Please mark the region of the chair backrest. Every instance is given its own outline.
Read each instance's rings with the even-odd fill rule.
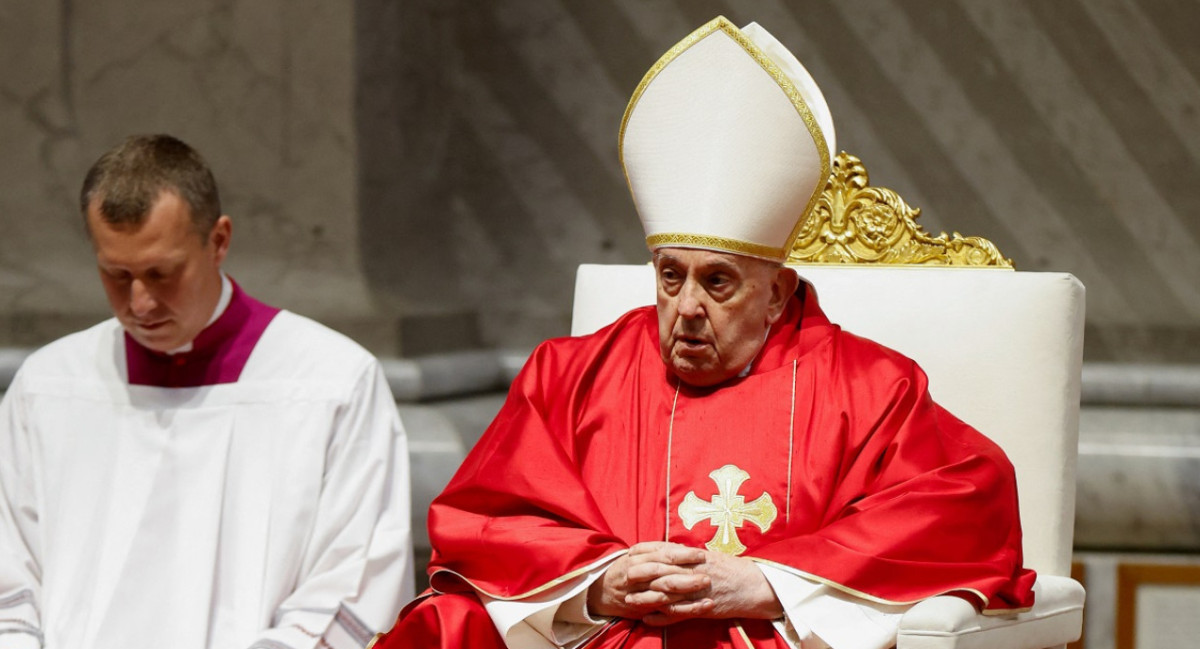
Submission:
[[[1003,268],[953,268],[922,265],[853,264],[795,265],[799,274],[814,286],[826,315],[846,330],[882,343],[916,360],[929,375],[932,398],[998,443],[1009,456],[1017,471],[1026,565],[1044,574],[1069,575],[1074,524],[1075,491],[1084,314],[1084,287],[1073,275],[1053,272],[1020,272]],[[629,309],[655,303],[654,271],[650,265],[583,265],[578,269],[571,334],[586,334],[608,324]],[[867,187],[865,168],[844,153],[838,159],[849,181],[826,190],[826,209],[861,202],[863,191],[890,191]],[[910,251],[933,242],[963,254],[1008,264],[989,243],[972,253],[961,236],[940,243],[920,232],[890,237]],[[795,250],[807,244],[813,258],[850,256],[854,250],[829,248],[820,241],[845,241],[847,237],[820,237],[817,226],[805,228]],[[894,253],[868,249],[864,254],[895,260]],[[911,210],[897,196],[886,199],[895,207]],[[929,251],[921,251],[918,262],[929,263]]]
[[[917,361],[929,376],[932,396],[944,407],[997,442],[1011,458],[1017,472],[1026,565],[1045,574],[1069,575],[1073,535],[1084,299],[1083,286],[1070,274],[982,269],[813,266],[797,269],[815,288],[828,318],[847,330],[889,346]],[[629,309],[655,302],[654,272],[650,265],[581,265],[577,275],[572,334],[581,335],[605,326]]]

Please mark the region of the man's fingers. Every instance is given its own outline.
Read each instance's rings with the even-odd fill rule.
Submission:
[[[706,559],[706,554],[703,550],[675,544],[671,544],[671,547],[662,549],[661,552],[665,558],[665,562],[675,565],[694,565],[704,563]]]
[[[626,572],[628,581],[632,583],[642,583],[651,581],[671,575],[685,575],[698,574],[690,567],[680,566],[658,562],[644,562],[630,565]]]
[[[618,560],[604,576],[606,596],[614,609],[624,610],[623,617],[641,617],[647,624],[664,625],[691,618],[727,618],[740,617],[773,620],[784,613],[775,593],[760,570],[748,559],[711,553],[672,543],[652,542],[635,545],[630,554]]]
[[[647,584],[645,588],[627,593],[625,597],[625,603],[635,606],[659,606],[676,601],[686,597],[696,598],[706,593],[711,585],[711,579],[705,575],[695,574],[678,574],[659,578]]]
[[[642,622],[651,626],[665,626],[679,621],[679,619],[659,613],[652,613],[642,617]]]
[[[629,548],[628,555],[633,556],[654,552],[669,546],[676,545],[668,542],[651,541],[647,542],[642,542],[635,544]]]
[[[643,609],[656,609],[673,603],[687,596],[683,594],[666,593],[652,590],[646,590],[627,594],[624,599],[625,604],[632,607]]]
[[[714,609],[714,602],[706,597],[702,599],[691,601],[687,600],[665,606],[642,617],[643,622],[652,626],[666,626],[687,619],[709,616]]]
[[[706,553],[700,549],[667,542],[642,542],[630,547],[628,554],[632,563],[651,562],[664,563],[674,565],[693,565],[703,563],[706,558]]]
[[[678,619],[683,618],[706,617],[710,615],[715,609],[715,601],[707,597],[695,600],[682,600],[672,603],[660,608],[660,613]]]
[[[688,594],[709,589],[713,583],[710,576],[699,573],[683,573],[679,574],[671,574],[657,578],[648,585],[650,590],[666,593]]]

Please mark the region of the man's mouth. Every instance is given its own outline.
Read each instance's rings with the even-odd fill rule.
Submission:
[[[160,321],[146,322],[135,322],[135,326],[139,329],[146,331],[154,331],[166,325],[170,320],[158,320]]]
[[[704,350],[710,346],[709,342],[703,338],[687,336],[676,336],[676,342],[683,352],[699,352]]]

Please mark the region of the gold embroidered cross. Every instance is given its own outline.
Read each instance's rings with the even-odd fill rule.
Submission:
[[[744,524],[747,520],[755,524],[765,534],[777,516],[777,510],[769,494],[765,493],[749,504],[745,503],[745,497],[737,494],[742,483],[750,477],[748,473],[733,465],[726,465],[708,474],[718,486],[718,493],[711,502],[705,502],[695,495],[694,490],[688,493],[679,507],[678,513],[688,531],[699,521],[706,518],[718,529],[713,538],[705,546],[710,550],[738,556],[747,549],[738,539],[736,529]]]

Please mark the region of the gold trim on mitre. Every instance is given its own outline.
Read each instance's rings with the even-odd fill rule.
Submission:
[[[660,233],[646,237],[646,241],[649,248],[670,247],[717,249],[749,256],[775,259],[784,257],[783,248],[767,246],[728,238],[712,236],[681,233]]]
[[[831,146],[797,85],[754,41],[723,16],[718,16],[680,41],[665,53],[647,72],[634,91],[623,115],[618,134],[618,155],[629,191],[636,197],[625,160],[625,138],[631,115],[649,86],[664,69],[690,48],[717,32],[723,32],[759,65],[782,91],[801,118],[812,139],[819,159],[820,177],[827,178],[831,175]],[[778,247],[726,237],[677,233],[657,233],[646,237],[647,245],[652,249],[666,245],[709,248],[779,261],[786,260],[790,248],[815,207],[825,185],[818,181],[803,211],[797,215],[790,236]]]
[[[804,221],[787,260],[788,264],[863,264],[1014,268],[1012,260],[1003,256],[991,241],[978,236],[964,237],[958,233],[931,236],[916,222],[921,210],[910,206],[894,190],[870,186],[868,173],[860,158],[843,151],[834,159],[833,172],[809,218]]]

